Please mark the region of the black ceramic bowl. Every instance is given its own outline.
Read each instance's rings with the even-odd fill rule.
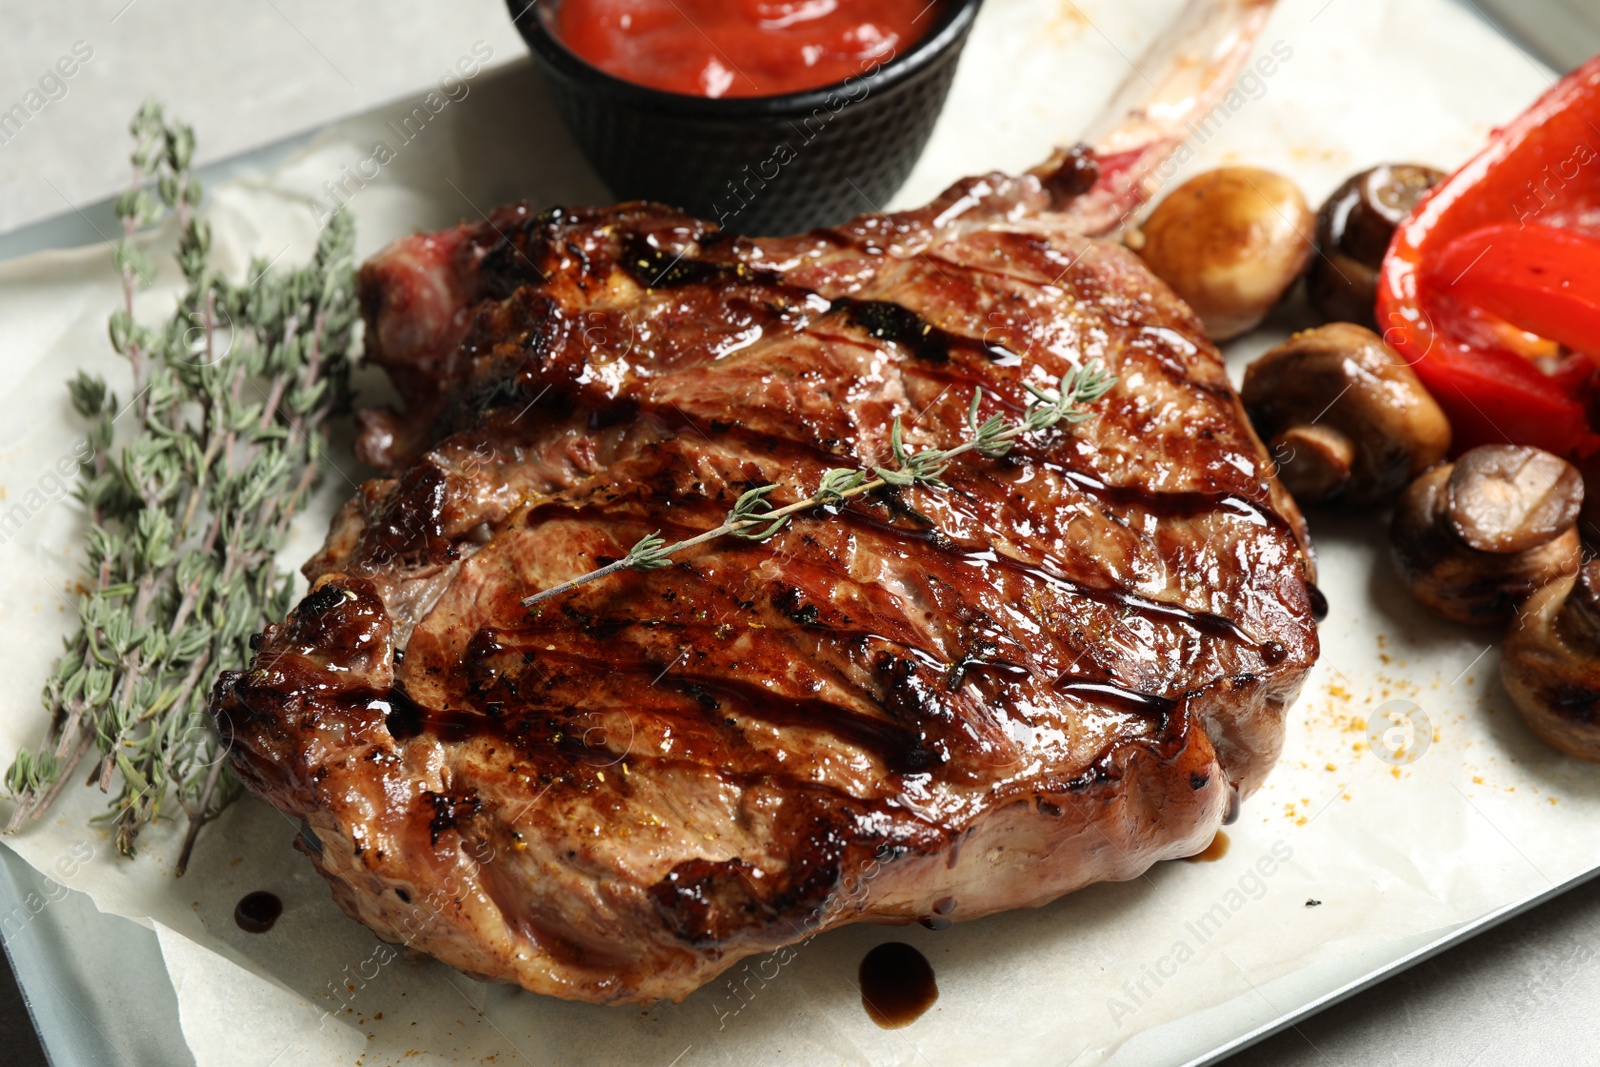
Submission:
[[[744,234],[785,234],[834,223],[881,208],[904,182],[925,147],[946,98],[962,50],[982,0],[948,0],[931,31],[908,49],[862,76],[831,86],[771,97],[704,98],[658,90],[619,79],[583,61],[559,42],[542,16],[551,0],[509,0],[510,10],[547,80],[560,113],[596,170],[617,198],[660,201]]]

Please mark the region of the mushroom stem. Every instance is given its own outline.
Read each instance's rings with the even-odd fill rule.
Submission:
[[[1302,500],[1319,500],[1328,498],[1344,487],[1351,477],[1356,457],[1356,446],[1349,436],[1336,428],[1323,424],[1310,424],[1290,427],[1271,441],[1272,453],[1278,464],[1280,478],[1293,496]]]
[[[1538,547],[1574,525],[1582,509],[1583,479],[1572,465],[1553,454],[1536,449],[1497,446],[1474,449],[1457,461],[1446,487],[1444,517],[1455,534],[1469,547],[1491,553],[1515,553]]]

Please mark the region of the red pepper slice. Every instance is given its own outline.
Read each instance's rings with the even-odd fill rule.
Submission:
[[[1600,238],[1539,224],[1507,224],[1477,229],[1450,242],[1423,266],[1422,283],[1468,315],[1477,308],[1520,328],[1576,351],[1600,358]]]
[[[1588,360],[1570,356],[1549,373],[1529,359],[1527,339],[1516,334],[1519,327],[1579,352],[1600,354],[1600,295],[1596,276],[1600,229],[1600,56],[1555,85],[1525,113],[1495,135],[1488,146],[1434,190],[1396,231],[1379,276],[1377,314],[1388,342],[1409,361],[1451,419],[1458,449],[1508,440],[1567,454],[1588,455],[1600,446],[1588,416],[1593,374]]]

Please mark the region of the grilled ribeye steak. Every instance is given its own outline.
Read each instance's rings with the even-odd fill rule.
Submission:
[[[315,862],[352,917],[466,971],[567,998],[611,1003],[682,997],[737,961],[853,920],[963,919],[1046,902],[1093,881],[1133,878],[1157,861],[1201,851],[1238,798],[1257,788],[1280,752],[1285,713],[1317,655],[1304,530],[1195,316],[1121,247],[1082,236],[1098,163],[1078,152],[1041,174],[967,180],[926,208],[787,239],[739,240],[662,207],[497,212],[484,224],[397,241],[361,272],[369,354],[395,377],[409,413],[368,417],[360,448],[394,476],[367,483],[336,519],[326,547],[305,569],[314,589],[283,624],[267,629],[250,670],[221,677],[213,701],[236,771],[255,794],[312,826]],[[741,492],[777,482],[779,504],[809,493],[827,468],[885,462],[897,415],[912,450],[961,442],[973,392],[983,390],[980,418],[1026,408],[1025,381],[1045,386],[1094,358],[1119,377],[1087,422],[1025,436],[1004,460],[965,454],[944,475],[950,488],[880,492],[820,511],[763,544],[727,538],[679,555],[667,570],[623,573],[525,609],[523,598],[621,557],[649,532],[677,540],[718,525]]]
[[[1207,845],[1235,793],[1256,787],[1280,751],[1284,712],[1317,654],[1298,520],[1195,318],[1125,250],[1052,227],[1047,213],[1009,224],[996,201],[1047,195],[1035,180],[993,178],[961,187],[927,209],[785,241],[732,241],[663,208],[498,213],[485,225],[398,242],[363,270],[370,347],[446,435],[390,479],[366,484],[307,571],[315,589],[284,625],[268,630],[251,670],[223,677],[215,698],[239,774],[258,795],[311,824],[323,847],[316,861],[351,915],[462,968],[562,996],[611,1002],[682,996],[739,958],[852,919],[964,918],[1046,901],[1092,881],[1124,878]],[[911,448],[957,444],[974,389],[985,391],[981,417],[1026,406],[1025,379],[1046,385],[1087,358],[1103,359],[1120,379],[1087,422],[1029,436],[1003,461],[965,455],[945,475],[951,487],[862,497],[757,545],[731,538],[687,553],[666,571],[621,574],[528,610],[522,598],[610,561],[655,529],[675,539],[718,525],[738,494],[762,483],[811,488],[827,468],[884,459],[893,418],[904,415]]]

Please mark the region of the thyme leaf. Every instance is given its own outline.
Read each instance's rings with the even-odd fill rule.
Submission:
[[[120,852],[131,855],[142,827],[181,812],[190,823],[176,870],[181,875],[200,827],[240,792],[207,711],[209,680],[215,670],[248,662],[251,636],[290,610],[291,578],[276,569],[275,557],[294,515],[305,505],[320,476],[325,422],[348,403],[349,353],[355,319],[353,226],[347,215],[336,214],[321,235],[311,263],[280,270],[259,259],[249,265],[244,283],[223,278],[210,264],[211,228],[198,214],[202,188],[191,172],[195,143],[191,127],[170,121],[152,101],[133,118],[133,181],[116,203],[123,230],[113,256],[123,284],[123,303],[109,318],[108,339],[132,372],[126,402],[100,377],[81,374],[67,384],[73,407],[88,423],[88,451],[75,492],[90,519],[78,603],[80,622],[42,696],[52,719],[39,748],[20,752],[6,774],[5,787],[19,801],[7,830],[45,813],[87,753],[99,754],[92,781],[109,794],[108,811]],[[169,217],[178,228],[177,261],[186,285],[168,322],[149,326],[134,317],[134,294],[154,278],[154,266],[140,248],[140,231]]]
[[[625,558],[523,599],[524,606],[533,607],[556,596],[624,570],[650,570],[670,566],[670,557],[684,550],[729,535],[757,542],[768,540],[783,530],[795,515],[822,507],[839,506],[851,498],[886,487],[908,488],[919,485],[936,489],[949,488],[942,478],[955,458],[972,451],[989,458],[1000,458],[1009,453],[1018,437],[1066,423],[1075,425],[1094,416],[1087,406],[1102,398],[1116,383],[1117,379],[1099,360],[1093,360],[1061,377],[1054,391],[1023,383],[1033,399],[1020,418],[1011,421],[999,413],[979,424],[978,415],[984,395],[981,389],[975,391],[966,413],[970,438],[949,449],[927,449],[912,453],[905,447],[903,421],[897,417],[891,429],[890,445],[894,466],[872,466],[870,479],[864,470],[837,467],[824,473],[815,491],[792,504],[775,508],[767,497],[781,487],[775,484],[757,487],[742,494],[722,525],[681,542],[667,544],[658,531],[636,543]]]

